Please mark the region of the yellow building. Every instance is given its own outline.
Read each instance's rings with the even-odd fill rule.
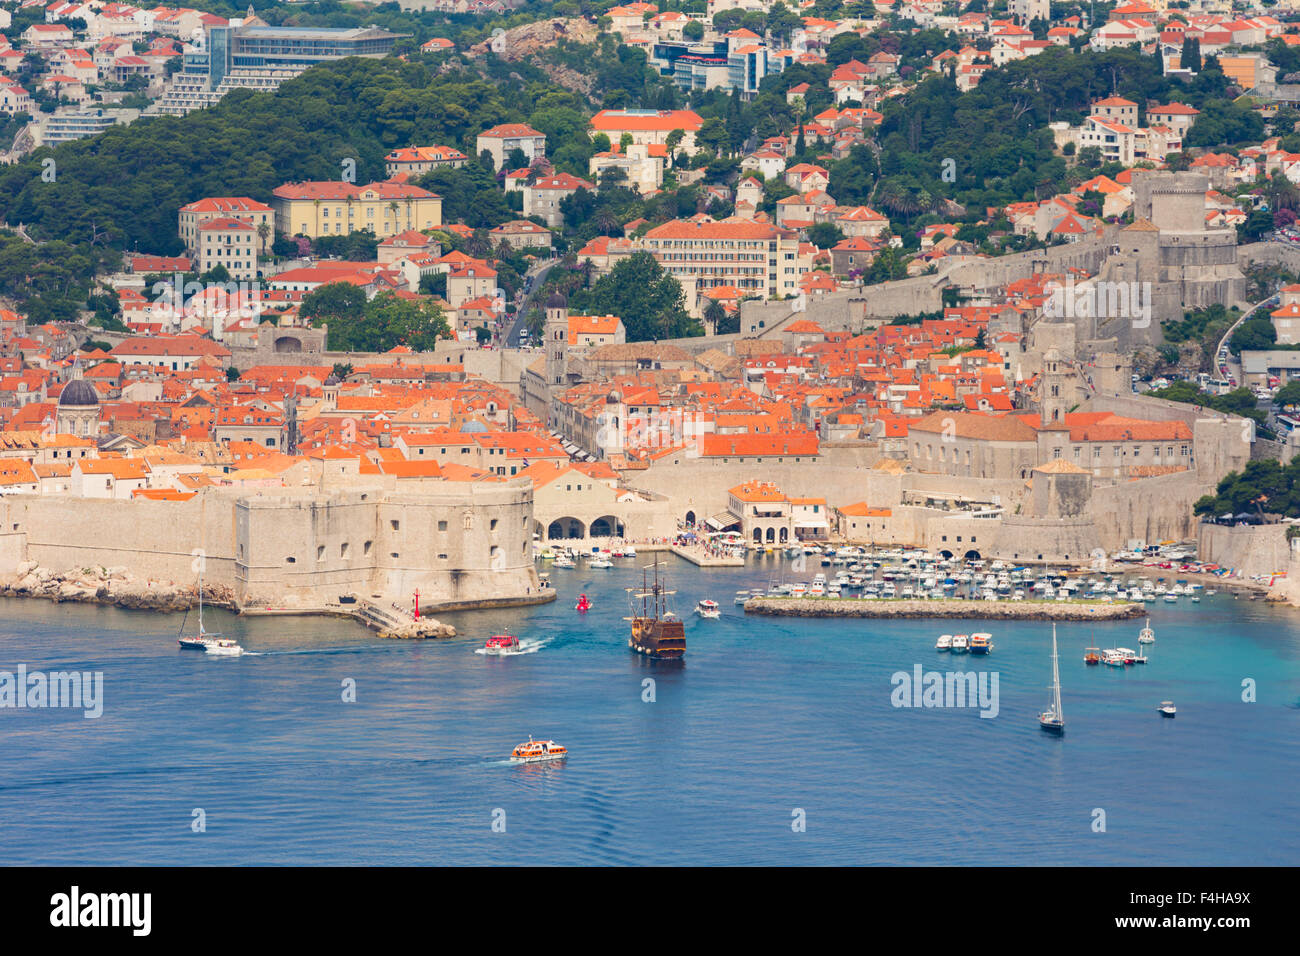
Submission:
[[[301,235],[313,238],[368,230],[382,238],[410,230],[423,230],[441,226],[442,198],[436,194],[414,186],[390,182],[382,182],[361,186],[343,182],[326,181],[284,184],[273,191],[272,206],[275,212],[275,231],[287,236]]]

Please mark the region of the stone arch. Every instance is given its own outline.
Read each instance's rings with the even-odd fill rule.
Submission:
[[[573,517],[561,517],[551,522],[547,531],[548,540],[575,539],[585,538],[585,526],[583,522]]]
[[[762,543],[763,529],[760,527],[755,527],[753,530],[753,539],[755,543]]]
[[[768,527],[766,530],[766,543],[775,543],[775,527]]]
[[[946,549],[944,549],[939,552],[940,556],[946,560],[950,560],[953,556],[953,551]]]
[[[285,335],[276,338],[273,346],[275,353],[299,353],[303,351],[303,345],[302,340],[293,335]]]
[[[787,543],[789,539],[788,528],[782,527],[779,532],[779,539],[780,543]]]
[[[685,517],[685,523],[689,526],[694,526],[696,523],[696,513],[692,510],[687,510]]]
[[[981,560],[981,555],[979,551],[975,549],[970,549],[965,554],[965,560]]]
[[[589,532],[589,537],[609,537],[622,536],[624,528],[621,522],[615,516],[605,515],[597,518],[590,523]]]

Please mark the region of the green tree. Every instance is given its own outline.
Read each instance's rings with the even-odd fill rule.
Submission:
[[[1300,380],[1292,380],[1281,387],[1274,396],[1273,400],[1275,404],[1281,407],[1300,405]]]
[[[314,325],[329,324],[332,338],[333,326],[359,322],[364,312],[366,301],[365,293],[354,285],[339,282],[322,285],[305,295],[299,307],[299,315]]]
[[[714,300],[710,300],[709,304],[705,309],[703,313],[703,317],[706,330],[712,331],[715,335],[725,322],[726,316],[726,311],[719,301]]]
[[[638,252],[619,261],[611,271],[599,279],[590,291],[578,290],[571,299],[571,303],[587,314],[610,314],[619,316],[623,321],[628,341],[656,340],[699,335],[703,332],[698,321],[691,318],[685,309],[683,291],[676,279],[666,273],[653,255],[647,252]]]
[[[831,222],[819,222],[807,228],[806,233],[809,241],[822,250],[831,248],[844,238],[842,231]]]

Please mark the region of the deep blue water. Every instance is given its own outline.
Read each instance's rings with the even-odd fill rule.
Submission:
[[[103,670],[104,715],[90,721],[74,710],[0,710],[0,862],[11,864],[1191,864],[1294,864],[1300,855],[1296,782],[1300,753],[1300,613],[1225,595],[1149,606],[1157,640],[1146,668],[1085,668],[1088,626],[1059,627],[1067,734],[1051,739],[1036,726],[1050,679],[1050,628],[1040,623],[976,624],[746,618],[731,602],[737,588],[768,585],[778,558],[760,559],[745,569],[702,571],[671,559],[678,611],[687,617],[688,653],[683,665],[653,664],[626,650],[623,587],[639,580],[643,556],[612,571],[552,571],[561,599],[541,609],[445,616],[463,636],[447,642],[386,642],[350,622],[310,618],[238,618],[215,612],[215,624],[258,656],[221,660],[175,646],[180,617],[35,601],[0,600],[0,668]],[[983,720],[975,709],[899,709],[891,706],[891,673],[925,669],[997,671],[1000,714]],[[563,767],[510,767],[502,758],[530,733],[568,745],[572,755]],[[932,650],[939,632],[992,630],[996,649],[987,659],[955,658]],[[522,637],[549,641],[538,653],[501,659],[476,655],[473,649],[507,625]],[[1099,646],[1137,646],[1135,621],[1095,627]],[[701,596],[723,604],[723,620],[703,623],[688,613]],[[1163,698],[1177,701],[1177,720],[1163,720],[1154,709]],[[572,610],[581,589],[596,602],[585,617]],[[1257,703],[1241,702],[1243,678],[1257,681]],[[356,680],[357,702],[341,701],[345,678]],[[1106,811],[1106,832],[1092,832],[1094,807]],[[195,807],[206,811],[206,832],[190,829]],[[796,807],[806,814],[806,833],[790,828]],[[646,677],[655,680],[655,702],[641,700]],[[505,811],[505,833],[492,831],[494,810]]]

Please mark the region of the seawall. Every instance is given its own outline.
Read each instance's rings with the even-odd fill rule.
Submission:
[[[1140,617],[1146,613],[1142,605],[1128,602],[1100,603],[1041,601],[999,602],[976,600],[873,600],[810,598],[788,599],[753,598],[744,605],[745,613],[779,616],[809,617],[902,618],[931,618],[1072,621],[1119,620]]]

